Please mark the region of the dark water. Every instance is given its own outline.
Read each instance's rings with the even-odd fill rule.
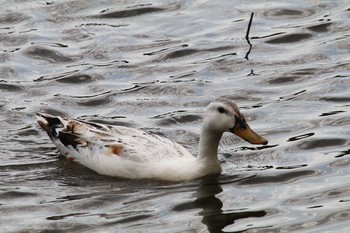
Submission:
[[[343,1],[105,1],[66,0],[9,1],[3,0],[0,4],[0,188],[1,232],[238,232],[350,232],[350,127],[350,52],[350,3]],[[131,181],[101,176],[85,168],[61,158],[45,134],[40,131],[34,119],[34,112],[43,111],[88,120],[113,124],[121,124],[160,133],[184,146],[196,155],[200,120],[204,108],[212,99],[222,95],[229,96],[236,100],[253,129],[269,139],[269,146],[252,146],[231,135],[225,135],[219,150],[225,172],[220,176],[178,184],[152,181]],[[252,11],[254,15],[249,35],[252,46],[250,54],[246,34]]]

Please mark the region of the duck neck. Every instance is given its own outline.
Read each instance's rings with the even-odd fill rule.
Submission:
[[[217,154],[219,143],[222,136],[222,133],[218,133],[216,132],[214,133],[209,130],[205,128],[202,128],[201,131],[199,145],[198,159],[206,161],[205,163],[215,164],[219,163],[218,157]]]

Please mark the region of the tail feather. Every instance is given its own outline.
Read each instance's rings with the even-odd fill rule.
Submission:
[[[37,113],[36,118],[37,116],[37,121],[40,126],[43,130],[47,132],[47,133],[50,137],[52,136],[57,137],[57,133],[55,129],[58,128],[63,128],[64,126],[64,125],[61,118],[56,116],[54,116],[47,114],[41,113]]]
[[[69,158],[76,153],[71,149],[77,150],[78,145],[80,148],[85,147],[89,144],[87,140],[83,138],[80,134],[85,128],[83,124],[73,120],[66,120],[58,116],[55,116],[44,113],[37,113],[36,118],[37,116],[37,121],[41,128],[47,133],[51,140],[56,146],[62,154]]]

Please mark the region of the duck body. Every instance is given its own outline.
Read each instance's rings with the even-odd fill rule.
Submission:
[[[103,175],[132,179],[153,179],[173,181],[182,181],[191,180],[211,174],[216,174],[221,172],[221,166],[217,154],[219,144],[222,134],[226,131],[233,131],[235,127],[240,130],[246,126],[250,129],[235,104],[229,100],[224,101],[217,100],[208,106],[203,118],[199,146],[199,153],[196,157],[191,154],[182,146],[166,138],[153,134],[147,133],[137,129],[120,126],[115,126],[93,123],[71,119],[68,120],[61,117],[42,113],[37,113],[37,120],[42,129],[47,132],[48,136],[62,154],[68,158],[77,162]],[[245,139],[253,143],[266,144],[267,140],[253,133]]]

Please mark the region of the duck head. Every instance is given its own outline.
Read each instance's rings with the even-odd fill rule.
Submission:
[[[247,123],[244,117],[239,110],[238,106],[231,100],[226,98],[218,98],[209,104],[205,112],[203,119],[203,125],[210,133],[219,134],[221,135],[225,132],[230,132],[238,136],[252,144],[260,144],[267,145],[268,141],[253,131]]]

